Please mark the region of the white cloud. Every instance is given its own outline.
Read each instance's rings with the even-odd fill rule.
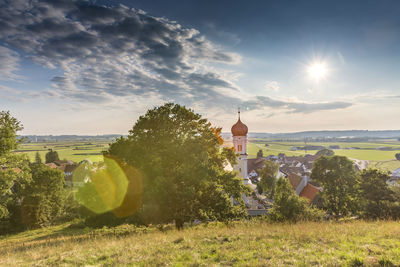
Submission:
[[[18,75],[16,75],[17,69],[18,71],[19,62],[19,58],[18,54],[14,51],[6,47],[2,46],[0,46],[0,80],[10,80],[18,78]]]
[[[280,87],[277,81],[266,81],[265,84],[265,88],[273,91],[279,91],[280,89]]]

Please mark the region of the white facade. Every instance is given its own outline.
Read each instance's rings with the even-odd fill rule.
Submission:
[[[239,178],[240,176],[243,180],[244,184],[248,184],[249,183],[247,166],[247,136],[233,136],[233,142],[235,150],[238,155],[237,162],[237,164],[233,166],[233,169],[239,173]]]
[[[391,172],[392,177],[400,177],[400,168],[397,169]]]

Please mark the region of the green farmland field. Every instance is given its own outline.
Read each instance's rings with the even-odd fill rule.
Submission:
[[[39,152],[43,161],[46,154],[50,148],[58,152],[60,159],[65,159],[77,162],[85,159],[89,159],[94,162],[98,162],[103,160],[102,152],[108,148],[109,142],[103,141],[94,141],[80,142],[67,141],[63,142],[33,143],[21,144],[16,153],[26,153],[31,160],[34,160],[36,152]],[[400,161],[395,160],[395,154],[400,152],[400,150],[387,151],[377,150],[374,148],[381,147],[385,147],[400,148],[400,142],[370,142],[356,143],[341,142],[331,143],[311,142],[307,145],[323,146],[328,147],[332,145],[337,145],[342,149],[334,149],[335,154],[345,156],[349,158],[369,161],[369,166],[378,168],[387,171],[391,171],[400,167]],[[291,151],[291,147],[300,147],[305,145],[301,142],[271,142],[264,140],[256,139],[258,140],[249,140],[247,147],[249,158],[255,158],[259,149],[262,149],[264,156],[271,155],[276,155],[283,153],[289,156],[300,156],[306,154],[305,150]],[[225,144],[227,147],[232,146],[232,142],[228,140]],[[307,154],[315,154],[317,150],[309,150]],[[345,148],[358,148],[356,149],[343,149]]]
[[[366,160],[370,162],[369,166],[389,171],[400,168],[400,161],[395,159],[395,154],[400,152],[400,142],[393,142],[355,142],[351,143],[347,142],[329,142],[325,143],[317,142],[310,142],[306,145],[322,146],[327,147],[334,145],[338,145],[341,149],[333,149],[336,155],[345,156],[352,159]],[[257,139],[248,141],[248,152],[249,158],[254,158],[259,150],[262,149],[264,156],[271,155],[278,155],[279,153],[283,153],[289,156],[299,156],[307,154],[315,154],[317,150],[310,150],[306,152],[303,150],[291,151],[291,147],[303,147],[305,144],[301,142],[271,142],[264,140]],[[391,147],[399,150],[388,151],[380,150],[376,150],[380,147]],[[266,143],[269,146],[265,146]]]
[[[20,145],[18,149],[15,153],[26,153],[32,162],[35,158],[36,152],[40,154],[44,163],[45,159],[45,154],[51,149],[58,152],[59,157],[62,161],[64,159],[79,162],[85,159],[89,159],[93,162],[98,162],[103,160],[102,152],[108,148],[108,143],[103,141],[71,142],[66,141],[64,142],[38,143],[28,143]]]

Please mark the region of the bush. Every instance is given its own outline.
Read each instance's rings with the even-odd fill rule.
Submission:
[[[335,152],[333,150],[327,149],[321,149],[323,150],[319,150],[318,153],[317,151],[315,155],[322,156],[328,156],[326,157],[334,156]]]
[[[303,198],[299,198],[293,190],[287,179],[283,178],[279,178],[277,182],[275,200],[273,208],[270,211],[269,217],[272,221],[279,222],[290,221],[288,222],[307,221],[318,221],[322,220],[325,215],[323,211],[317,209],[310,206],[309,205],[307,200]]]

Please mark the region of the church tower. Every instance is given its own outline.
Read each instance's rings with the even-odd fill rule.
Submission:
[[[239,154],[237,160],[238,160],[237,164],[232,168],[239,173],[239,178],[240,176],[243,180],[244,184],[248,184],[247,161],[247,139],[248,127],[240,121],[240,109],[238,112],[238,121],[232,126],[231,131],[231,132],[233,136],[233,142],[234,148],[236,153]]]

